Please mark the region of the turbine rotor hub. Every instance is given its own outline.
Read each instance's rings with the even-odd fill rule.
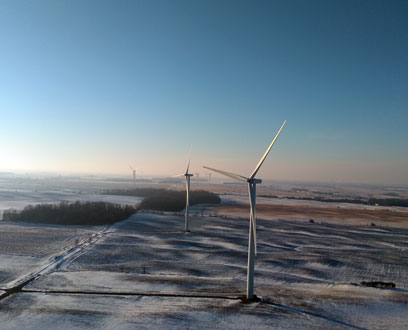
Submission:
[[[257,179],[253,178],[254,179],[247,179],[247,182],[250,183],[254,184],[258,184],[262,183],[262,180],[261,179]]]

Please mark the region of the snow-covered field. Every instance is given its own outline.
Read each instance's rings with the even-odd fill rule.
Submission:
[[[37,278],[28,284],[19,292],[10,295],[0,301],[0,320],[3,329],[54,328],[56,321],[61,328],[132,328],[136,327],[189,328],[203,327],[208,328],[340,328],[349,327],[386,329],[405,329],[408,321],[408,239],[408,231],[403,229],[304,223],[297,221],[258,221],[258,254],[256,262],[255,293],[264,300],[246,305],[236,298],[245,293],[248,222],[242,219],[225,219],[209,217],[192,217],[192,232],[186,234],[181,231],[184,217],[146,213],[138,213],[127,220],[110,227],[81,229],[65,227],[14,225],[3,224],[0,228],[17,236],[27,231],[27,248],[24,243],[17,244],[16,253],[9,251],[2,254],[1,270],[9,275],[2,279],[3,290],[39,274]],[[368,288],[353,284],[366,280],[393,281],[398,289],[384,289]],[[84,239],[66,250],[74,236]],[[60,231],[61,240],[55,242],[54,231]],[[2,252],[11,242],[1,240]]]
[[[408,229],[386,225],[369,226],[366,222],[347,224],[337,220],[309,222],[309,216],[289,220],[284,217],[257,221],[258,254],[255,265],[255,293],[262,301],[244,304],[239,298],[245,294],[248,232],[248,211],[229,217],[191,216],[191,233],[184,233],[184,216],[140,212],[113,226],[88,227],[21,224],[0,222],[0,329],[69,329],[73,328],[98,329],[168,328],[261,329],[279,328],[284,329],[406,329],[408,322]],[[395,283],[396,289],[380,289],[360,286],[360,281],[382,281]]]

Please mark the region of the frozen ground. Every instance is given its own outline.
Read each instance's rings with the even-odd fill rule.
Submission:
[[[89,227],[22,224],[0,222],[0,329],[7,329],[96,329],[172,328],[257,329],[406,329],[408,321],[408,230],[404,227],[408,220],[405,214],[390,213],[389,219],[381,209],[363,210],[329,204],[337,210],[330,210],[326,204],[285,204],[279,209],[281,214],[268,217],[269,206],[277,207],[276,200],[259,199],[258,242],[258,254],[255,265],[255,292],[262,300],[254,303],[243,303],[239,297],[245,294],[248,232],[248,208],[239,206],[235,210],[206,207],[205,217],[191,217],[191,233],[184,233],[184,216],[144,213],[138,213],[126,220],[111,226]],[[38,199],[60,199],[67,195],[76,200],[77,188],[64,186],[68,191],[47,185],[43,191],[29,186],[19,202],[27,203],[33,194],[38,194]],[[360,281],[380,281],[396,283],[396,289],[379,289],[360,286]],[[98,195],[99,186],[91,188],[80,188],[84,196]],[[370,226],[371,220],[363,217],[372,215],[371,211],[379,211],[376,227]],[[284,215],[287,207],[306,207],[296,213]],[[309,223],[311,208],[323,207],[322,215],[313,209],[315,222]],[[229,202],[248,202],[237,195],[231,195]],[[193,207],[193,213],[199,212],[202,206]],[[120,199],[123,203],[127,197],[109,196]],[[326,213],[336,213],[335,217],[328,217]],[[7,200],[3,199],[3,205],[8,206]]]
[[[35,329],[54,328],[57,321],[60,328],[87,328],[128,329],[136,327],[167,328],[217,328],[221,329],[274,328],[290,329],[309,328],[334,328],[405,329],[408,322],[408,231],[404,229],[312,223],[305,221],[270,220],[258,221],[258,255],[256,260],[255,293],[262,298],[261,302],[245,304],[237,298],[245,293],[248,221],[243,219],[206,217],[192,217],[191,233],[183,233],[183,216],[138,213],[127,220],[110,227],[79,228],[6,225],[0,227],[17,236],[27,231],[33,236],[26,241],[37,248],[16,248],[17,253],[2,253],[1,271],[9,263],[24,264],[25,270],[13,273],[3,280],[1,289],[7,289],[36,275],[36,279],[0,301],[0,321],[4,329]],[[381,289],[361,287],[358,283],[365,281],[388,281],[396,283],[397,289]],[[83,240],[67,249],[71,240],[63,237],[83,237]],[[1,251],[11,243],[1,240]],[[60,241],[54,238],[54,231],[60,231]]]
[[[7,223],[2,221],[0,225],[0,287],[5,288],[12,287],[16,280],[23,279],[37,270],[40,270],[56,260],[60,254],[72,248],[82,242],[89,239],[94,235],[101,230],[102,227],[69,227],[46,225],[24,224]]]
[[[374,225],[398,228],[404,228],[408,229],[408,208],[404,207],[388,207],[374,206],[364,207],[364,205],[360,205],[345,203],[329,203],[309,201],[260,198],[257,198],[257,205],[256,209],[258,218],[272,220],[279,220],[284,219],[289,220],[306,221],[311,219],[315,221],[336,224],[363,225]],[[204,208],[204,214],[233,217],[248,218],[249,207],[248,203],[243,196],[238,196],[234,199],[231,198],[223,199],[223,203],[215,206]],[[202,206],[193,206],[191,212],[201,214]]]
[[[391,206],[380,206],[360,204],[348,203],[332,203],[320,201],[306,200],[301,200],[282,198],[277,198],[259,197],[259,195],[256,199],[257,203],[262,204],[275,205],[298,206],[322,207],[324,208],[329,207],[344,208],[349,209],[372,210],[377,211],[386,210],[406,212],[407,208],[403,207]],[[229,194],[225,194],[221,196],[223,203],[229,203],[233,202],[248,203],[248,194],[246,191],[245,193]]]

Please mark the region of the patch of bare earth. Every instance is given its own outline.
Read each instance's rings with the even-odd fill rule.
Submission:
[[[327,207],[304,206],[257,204],[256,207],[256,211],[258,215],[267,215],[271,214],[275,215],[288,216],[304,215],[312,217],[321,217],[338,218],[353,219],[376,220],[395,222],[408,222],[408,212],[404,212],[381,210],[373,210],[345,208]],[[249,211],[249,204],[238,204],[234,203],[232,204],[223,204],[214,208],[218,212],[225,212],[240,213]]]

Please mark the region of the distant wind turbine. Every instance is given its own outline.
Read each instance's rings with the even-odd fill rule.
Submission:
[[[191,154],[192,148],[190,145],[190,154],[188,163],[186,171],[184,174],[180,174],[172,177],[185,177],[186,187],[186,199],[185,218],[185,232],[189,232],[189,201],[190,181],[190,177],[192,177],[194,175],[189,173],[189,169],[191,158]]]
[[[133,178],[134,188],[136,185],[136,170],[132,168],[133,167],[129,165],[129,166],[133,173]]]
[[[282,130],[286,123],[286,120],[285,120],[275,137],[249,177],[247,177],[232,173],[204,166],[203,167],[210,170],[221,174],[239,181],[248,183],[249,198],[250,204],[250,218],[248,252],[247,284],[247,299],[253,299],[254,273],[254,260],[257,253],[256,240],[256,215],[255,211],[256,203],[256,184],[259,184],[263,181],[255,178],[255,177],[267,156]]]

